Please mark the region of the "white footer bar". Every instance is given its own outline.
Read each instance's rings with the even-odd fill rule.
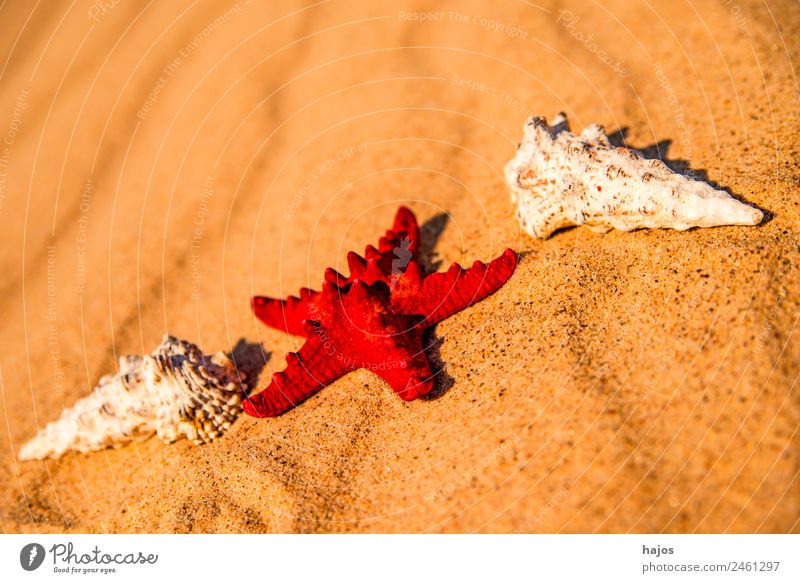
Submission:
[[[258,581],[343,581],[352,582],[415,581],[669,581],[765,581],[769,582],[800,581],[800,537],[789,535],[371,535],[30,535],[0,536],[0,573],[3,581],[105,581],[122,582],[165,581],[227,581],[256,576]]]

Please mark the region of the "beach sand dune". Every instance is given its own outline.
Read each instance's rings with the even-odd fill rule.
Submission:
[[[6,2],[0,9],[0,287],[0,528],[12,532],[798,532],[800,512],[799,452],[800,199],[798,79],[800,14],[792,1],[637,3],[333,1],[329,2],[79,2]],[[210,351],[231,348],[241,339],[262,344],[267,359],[260,387],[302,341],[259,325],[248,309],[251,294],[287,295],[302,286],[319,287],[324,267],[345,268],[346,252],[377,241],[401,203],[411,207],[424,225],[424,260],[439,267],[494,258],[507,246],[522,253],[517,273],[498,293],[436,326],[428,350],[440,373],[435,396],[405,404],[377,377],[363,370],[348,375],[276,420],[239,419],[224,437],[207,446],[153,441],[45,462],[17,462],[19,447],[113,370],[120,354],[150,352],[167,330]],[[596,121],[630,145],[711,181],[768,214],[760,227],[597,234],[579,227],[536,241],[519,230],[502,176],[529,113],[550,116],[563,109],[577,130]]]

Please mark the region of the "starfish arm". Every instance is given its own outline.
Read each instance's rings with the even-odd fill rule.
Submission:
[[[471,269],[464,270],[457,264],[453,264],[447,272],[435,273],[421,279],[418,270],[409,269],[398,284],[406,288],[402,294],[398,294],[399,309],[405,313],[415,312],[425,317],[424,326],[433,325],[483,299],[495,292],[507,281],[514,272],[517,262],[517,255],[508,248],[502,255],[488,264],[476,261]],[[418,293],[409,293],[417,286]],[[407,283],[402,280],[407,279]]]
[[[389,361],[390,366],[384,369],[372,369],[372,371],[389,384],[396,394],[406,401],[411,401],[431,391],[434,386],[434,376],[420,343],[418,354],[413,357],[398,361]]]
[[[303,325],[303,321],[314,315],[310,313],[310,306],[319,293],[302,287],[300,297],[291,296],[284,300],[260,296],[254,296],[251,300],[251,307],[257,318],[265,324],[273,328],[295,335],[306,336]]]
[[[419,247],[420,231],[415,216],[412,211],[402,205],[398,210],[395,217],[393,227],[387,231],[383,237],[379,240],[378,250],[380,254],[391,253],[401,245],[403,239],[408,239],[408,249],[412,254],[411,259],[416,260]]]
[[[285,370],[274,374],[267,388],[244,401],[243,409],[248,415],[259,418],[276,416],[295,406],[335,380],[354,369],[330,353],[330,348],[326,347],[318,334],[318,330],[306,323],[308,338],[297,353],[287,353],[287,366]]]

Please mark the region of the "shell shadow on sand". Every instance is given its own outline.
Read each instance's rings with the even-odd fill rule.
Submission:
[[[238,371],[245,373],[245,387],[248,394],[253,390],[258,383],[259,376],[262,371],[271,358],[272,353],[265,350],[263,346],[257,342],[247,342],[244,338],[240,338],[231,350],[231,359]]]

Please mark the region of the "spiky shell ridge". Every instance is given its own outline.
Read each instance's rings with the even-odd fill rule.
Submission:
[[[560,112],[549,127],[544,117],[530,117],[525,126],[523,139],[514,157],[505,167],[505,174],[518,219],[523,229],[534,237],[546,238],[561,228],[583,225],[601,233],[614,229],[626,231],[642,228],[666,228],[684,230],[689,228],[728,225],[756,225],[764,218],[761,211],[738,201],[722,190],[718,190],[706,183],[672,171],[660,160],[647,160],[637,151],[622,147],[612,147],[602,126],[595,124],[588,126],[579,135],[571,134],[566,116]]]

